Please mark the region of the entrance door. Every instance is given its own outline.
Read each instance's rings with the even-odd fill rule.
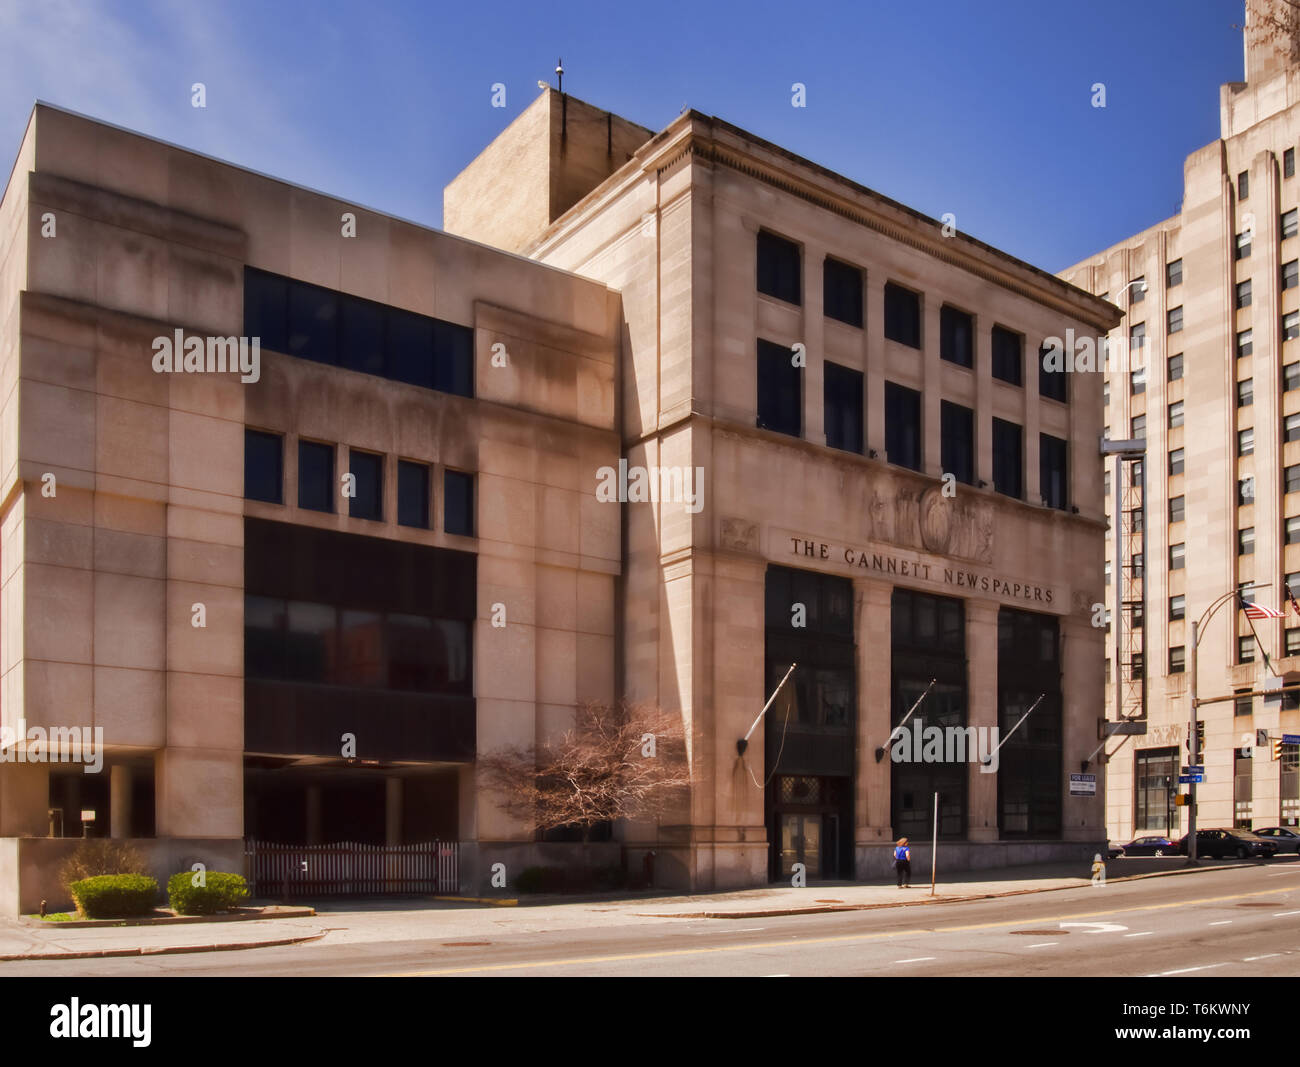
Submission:
[[[789,877],[794,863],[803,863],[807,877],[821,877],[821,832],[822,816],[818,814],[796,814],[782,813],[781,818],[781,877]]]

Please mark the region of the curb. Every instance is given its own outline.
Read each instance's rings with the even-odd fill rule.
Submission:
[[[8,955],[0,955],[0,962],[11,962],[29,960],[65,960],[162,955],[244,950],[257,948],[280,947],[322,939],[328,931],[323,930],[314,934],[278,939],[225,944],[166,946],[151,948],[138,946],[133,948]]]
[[[518,898],[491,898],[460,896],[435,896],[431,899],[441,902],[463,903],[509,907],[518,906],[519,902]]]
[[[35,916],[24,915],[20,917],[23,924],[41,929],[95,929],[174,925],[217,922],[246,922],[290,918],[316,917],[315,908],[303,906],[290,908],[270,914],[263,913],[257,914],[222,913],[210,915],[183,916],[177,915],[164,915],[130,919],[75,920],[60,922],[51,922]]]
[[[1048,886],[960,896],[951,896],[861,904],[847,904],[794,908],[785,908],[719,912],[715,911],[672,913],[631,913],[638,916],[671,919],[680,918],[743,919],[820,914],[976,901],[1063,890],[1084,888],[1091,883],[1085,881],[1076,885]],[[1106,884],[1115,884],[1151,878],[1193,874],[1204,872],[1243,869],[1247,865],[1233,864],[1150,872],[1108,879]],[[1265,864],[1257,863],[1249,866],[1261,866]]]

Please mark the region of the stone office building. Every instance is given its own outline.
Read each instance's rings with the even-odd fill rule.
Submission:
[[[1188,757],[1190,625],[1223,597],[1229,598],[1200,631],[1198,671],[1201,706],[1205,782],[1198,787],[1198,826],[1257,828],[1300,825],[1300,745],[1273,746],[1285,735],[1300,735],[1300,699],[1266,689],[1300,682],[1300,623],[1284,599],[1285,584],[1300,598],[1300,189],[1295,165],[1300,138],[1300,13],[1280,0],[1249,0],[1245,28],[1245,81],[1220,87],[1221,137],[1186,158],[1181,212],[1061,273],[1062,278],[1118,303],[1126,317],[1112,339],[1112,350],[1129,349],[1129,366],[1114,365],[1107,377],[1106,425],[1112,439],[1145,439],[1145,460],[1126,466],[1118,527],[1125,546],[1123,567],[1117,566],[1114,538],[1107,539],[1107,606],[1119,626],[1108,643],[1108,709],[1144,731],[1109,742],[1107,825],[1113,839],[1127,841],[1135,834],[1185,834],[1187,807],[1176,805],[1179,771]],[[1260,605],[1287,611],[1285,618],[1252,620],[1232,602],[1237,589]]]
[[[476,777],[477,754],[555,736],[582,702],[628,696],[683,716],[695,783],[686,809],[659,824],[613,826],[605,854],[637,870],[652,849],[659,883],[705,889],[762,884],[804,862],[810,877],[868,877],[883,869],[893,837],[926,837],[936,792],[945,868],[1064,856],[1089,858],[1105,837],[1099,796],[1073,795],[1069,780],[1092,752],[1102,694],[1102,636],[1089,619],[1099,597],[1104,516],[1095,450],[1102,419],[1100,378],[1040,374],[1039,346],[1066,331],[1104,333],[1117,323],[1112,305],[719,120],[688,111],[658,134],[547,90],[447,188],[443,234],[47,106],[35,108],[0,208],[0,470],[3,474],[0,714],[7,727],[102,729],[103,772],[48,760],[22,735],[0,763],[0,901],[7,912],[35,907],[90,811],[89,833],[137,840],[159,874],[204,863],[239,870],[245,841],[460,842],[462,887],[483,889],[490,863],[566,862],[569,848],[506,816]],[[988,773],[966,756],[898,762],[876,751],[921,694],[925,725],[1009,730],[1038,702]],[[676,472],[686,498],[612,504],[596,494],[601,470],[621,464]],[[216,370],[210,339],[245,339],[258,338],[256,373]],[[738,744],[792,662],[791,680],[741,754]]]

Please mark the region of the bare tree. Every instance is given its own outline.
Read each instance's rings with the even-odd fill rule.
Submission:
[[[508,746],[480,756],[477,765],[485,783],[497,792],[500,806],[510,815],[544,830],[573,826],[581,828],[586,842],[594,825],[618,819],[646,819],[660,817],[682,799],[691,782],[680,716],[620,702],[612,705],[592,703],[579,706],[574,727],[554,741],[538,746]]]

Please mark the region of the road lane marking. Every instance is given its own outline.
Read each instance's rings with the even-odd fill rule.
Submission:
[[[1209,923],[1208,926],[1212,926],[1227,925],[1232,923],[1232,920],[1223,920]]]
[[[1131,933],[1123,935],[1124,937],[1129,938],[1145,936],[1150,936],[1155,932],[1151,931],[1144,931],[1146,932]]]
[[[1047,947],[1059,944],[1059,942],[1052,941],[1054,942],[1047,942],[1032,944],[1026,947],[1030,949],[1041,947]]]
[[[767,977],[789,977],[789,974],[781,973],[783,974],[775,974],[764,976]]]
[[[1085,932],[1096,934],[1101,933],[1110,933],[1119,932],[1127,929],[1127,927],[1117,923],[1079,922],[1063,922],[1059,924],[1061,928],[1080,927],[1089,927],[1094,928]]]
[[[1169,976],[1187,973],[1224,966],[1224,962],[1210,965],[1204,965],[1148,975],[1145,977],[1158,977]]]
[[[415,977],[535,969],[698,955],[727,952],[751,951],[767,948],[785,948],[808,945],[858,942],[924,934],[940,934],[1022,926],[1026,920],[1019,918],[1004,921],[856,934],[809,938],[790,935],[786,940],[624,954],[436,969],[430,970],[393,972],[396,977]],[[1270,890],[1155,904],[1136,904],[1127,907],[1044,918],[1043,922],[1079,919],[1207,904],[1276,894]]]
[[[1278,957],[1281,953],[1272,953],[1253,957],[1248,957],[1243,960],[1243,962],[1252,962],[1269,958]]]
[[[894,963],[899,964],[917,962],[932,961],[938,959],[935,957],[918,957],[916,958],[912,958],[894,961]]]
[[[1289,916],[1300,915],[1300,910],[1294,910],[1278,913],[1274,913],[1273,917],[1284,917]]]

